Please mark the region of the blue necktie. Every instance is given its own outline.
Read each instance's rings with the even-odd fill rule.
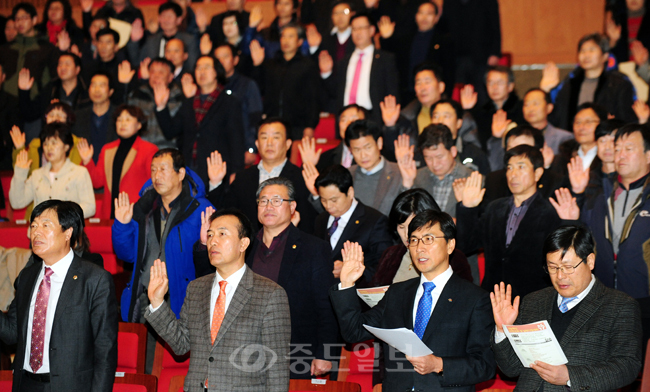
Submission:
[[[432,297],[431,293],[436,286],[431,282],[423,282],[424,292],[418,304],[418,305],[414,327],[414,331],[419,338],[422,339],[425,330],[430,318],[432,309]]]
[[[340,219],[340,217],[336,217],[333,222],[331,226],[328,229],[328,235],[331,237],[337,229],[338,227],[338,222]]]
[[[573,297],[565,298],[563,297],[561,302],[559,306],[559,310],[563,313],[565,313],[569,310],[568,307],[568,303],[578,298],[577,296]]]

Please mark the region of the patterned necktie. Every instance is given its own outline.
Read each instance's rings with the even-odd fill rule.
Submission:
[[[219,282],[220,288],[220,292],[215,304],[211,326],[211,341],[213,345],[214,343],[221,325],[223,321],[225,315],[226,295],[225,289],[228,281],[223,280]]]
[[[357,93],[362,66],[362,59],[364,54],[365,53],[361,52],[356,66],[354,75],[352,83],[349,94],[349,99],[348,104],[355,104],[357,97]]]
[[[430,282],[423,282],[424,292],[418,304],[414,329],[414,331],[421,340],[429,320],[431,315],[432,305],[432,296],[431,294],[434,288],[436,287],[434,283]]]
[[[330,238],[333,234],[334,234],[338,227],[338,222],[340,219],[340,217],[336,217],[333,222],[331,226],[328,229],[328,234]]]
[[[36,372],[42,367],[45,334],[46,328],[46,320],[47,310],[50,294],[51,286],[51,282],[50,278],[54,271],[50,268],[45,268],[45,273],[38,290],[35,304],[32,329],[30,356],[30,366],[33,372]]]
[[[579,297],[575,296],[573,297],[565,298],[563,297],[561,302],[559,306],[559,310],[563,313],[565,313],[569,310],[568,307],[568,303],[578,298]]]

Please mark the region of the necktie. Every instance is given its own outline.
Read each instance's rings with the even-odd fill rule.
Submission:
[[[359,55],[351,87],[350,92],[348,104],[352,104],[356,103],[357,93],[358,86],[362,67],[362,59],[364,54],[362,51]]]
[[[213,345],[214,343],[221,325],[225,316],[226,294],[225,290],[227,283],[225,280],[219,281],[220,288],[220,292],[215,304],[211,326],[211,341]]]
[[[565,313],[569,310],[568,307],[568,303],[569,303],[574,300],[577,299],[577,295],[576,297],[572,297],[566,298],[563,297],[561,302],[559,306],[559,310],[563,313]]]
[[[340,219],[340,217],[336,217],[333,222],[331,226],[328,229],[328,234],[330,237],[334,234],[338,227],[338,222]]]
[[[46,327],[46,320],[47,310],[51,287],[51,282],[50,278],[53,273],[52,268],[45,268],[45,273],[38,290],[35,304],[32,329],[30,356],[30,366],[33,372],[37,372],[41,368],[43,359],[44,342]]]
[[[421,340],[429,320],[431,315],[432,303],[432,298],[431,291],[436,287],[434,283],[430,282],[423,282],[424,292],[418,304],[415,323],[414,327],[414,331]]]

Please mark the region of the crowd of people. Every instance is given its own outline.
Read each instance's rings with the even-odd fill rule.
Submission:
[[[650,82],[650,20],[643,0],[607,1],[604,33],[587,33],[577,43],[577,65],[562,81],[556,64],[546,63],[539,85],[517,96],[513,69],[503,65],[498,0],[301,0],[274,0],[275,19],[266,27],[260,6],[244,7],[244,0],[226,0],[227,10],[207,20],[184,0],[169,0],[159,5],[157,32],[147,30],[142,12],[128,0],[111,0],[95,11],[91,0],[80,0],[84,22],[76,24],[69,0],[48,0],[40,16],[32,3],[15,4],[0,39],[0,121],[2,166],[13,169],[8,201],[13,209],[27,208],[34,256],[16,281],[16,298],[6,314],[0,314],[0,339],[17,345],[13,390],[111,390],[117,358],[117,320],[147,325],[147,371],[151,373],[156,339],[164,339],[177,354],[192,353],[185,385],[189,391],[287,390],[289,379],[335,375],[340,346],[374,338],[363,326],[411,329],[434,353],[414,358],[383,344],[376,381],[387,391],[454,389],[467,392],[499,371],[518,380],[518,388],[614,390],[632,383],[641,367],[642,344],[650,334],[650,283],[650,109],[616,65],[631,60],[640,78]],[[521,363],[502,326],[547,320],[568,360],[567,364]],[[119,299],[105,272],[82,261],[93,258],[83,231],[84,218],[112,219],[113,249],[132,275]],[[324,152],[314,137],[322,112],[334,114],[338,146]],[[276,357],[255,370],[233,360],[242,347],[269,348]],[[367,308],[352,289],[390,286],[377,306]],[[131,26],[128,37],[109,27],[114,18]],[[64,330],[80,330],[79,341],[69,341]],[[70,292],[70,275],[82,283]],[[102,193],[101,209],[96,207],[96,193]]]

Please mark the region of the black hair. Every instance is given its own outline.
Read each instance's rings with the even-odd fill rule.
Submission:
[[[294,13],[299,9],[300,5],[300,1],[298,0],[292,0]],[[274,0],[274,5],[277,5],[278,1],[279,0]]]
[[[271,116],[273,117],[268,117],[260,121],[258,128],[257,134],[259,137],[259,133],[262,127],[265,125],[276,123],[279,123],[284,127],[285,131],[285,136],[287,140],[291,140],[291,136],[290,133],[291,129],[291,125],[288,120],[285,119],[281,117]]]
[[[567,225],[558,228],[547,236],[543,245],[543,252],[544,256],[561,250],[561,259],[563,259],[567,252],[572,248],[575,253],[581,260],[585,260],[590,254],[595,253],[595,242],[591,232],[588,228],[582,225]]]
[[[80,236],[83,231],[84,224],[83,215],[83,210],[81,216],[80,216],[74,202],[58,200],[59,199],[49,199],[51,200],[46,200],[35,206],[30,217],[30,224],[34,222],[35,218],[40,217],[46,210],[51,210],[57,214],[59,223],[61,226],[63,232],[70,228],[74,228],[70,240],[70,247],[74,249]]]
[[[525,96],[532,92],[540,92],[543,94],[546,104],[548,104],[552,103],[552,100],[549,93],[545,91],[538,87],[533,87],[526,91],[525,95],[524,93],[524,99],[525,97]]]
[[[181,43],[183,49],[183,53],[187,53],[187,49],[184,41],[179,38],[172,38],[166,42],[165,47],[165,49],[170,42],[175,40]]]
[[[579,41],[577,49],[578,53],[586,42],[591,41],[595,43],[601,50],[603,54],[608,53],[610,49],[609,44],[609,39],[604,35],[600,33],[596,32],[597,33],[592,33],[584,35]]]
[[[75,54],[70,52],[64,52],[59,55],[59,61],[62,57],[66,56],[72,58],[75,65],[75,67],[81,67],[82,63],[81,62],[81,58]]]
[[[172,76],[175,69],[175,67],[171,61],[163,57],[158,57],[153,59],[152,59],[148,67],[149,71],[153,65],[156,64],[161,64],[167,66],[169,69]]]
[[[219,61],[212,55],[202,55],[198,57],[195,63],[195,67],[199,60],[203,58],[207,58],[211,59],[213,63],[213,67],[216,73],[217,83],[223,87],[226,83],[226,77],[225,70],[222,65],[220,61]],[[175,67],[172,67],[172,73]]]
[[[520,145],[506,151],[504,157],[504,163],[506,168],[511,158],[516,157],[520,157],[528,158],[532,165],[534,170],[540,168],[544,168],[544,161],[543,156],[539,148],[527,145]]]
[[[602,106],[598,104],[596,104],[592,102],[586,102],[580,105],[579,105],[575,113],[576,116],[580,111],[587,109],[590,109],[594,111],[599,118],[600,122],[607,120],[608,114],[607,110]],[[575,115],[574,118],[575,120]]]
[[[425,1],[421,3],[420,3],[418,7],[418,11],[420,7],[425,4],[429,4],[433,6],[436,16],[438,16],[439,12],[439,8],[435,1]]]
[[[431,210],[440,211],[440,208],[430,193],[420,188],[414,188],[401,193],[396,197],[393,203],[388,217],[390,227],[395,228],[406,221],[412,214],[416,215],[426,210]]]
[[[422,150],[440,145],[441,143],[445,149],[450,150],[454,145],[453,137],[449,128],[443,124],[431,124],[424,128],[422,132],[418,137],[417,141],[418,147]]]
[[[77,216],[79,221],[81,222],[81,226],[76,240],[76,246],[71,240],[71,246],[74,251],[81,253],[89,251],[90,247],[90,242],[87,236],[84,231],[85,226],[84,215],[83,210],[80,205],[75,202],[71,201],[64,201],[68,206],[74,210]],[[74,234],[74,228],[73,230],[73,236]]]
[[[31,16],[31,18],[37,17],[37,11],[34,5],[30,3],[24,2],[22,2],[17,4],[13,7],[11,15],[11,19],[15,20],[16,15],[19,10],[22,10],[27,13]]]
[[[341,116],[346,110],[354,108],[359,112],[362,113],[364,119],[368,119],[370,115],[368,110],[361,106],[355,103],[356,104],[350,104],[345,106],[338,110],[338,111],[336,115],[336,120],[335,125],[336,135],[335,135],[337,139],[340,139],[340,132],[339,121]]]
[[[49,124],[45,124],[40,134],[41,148],[42,149],[44,145],[46,140],[50,138],[56,138],[60,139],[63,143],[69,146],[68,150],[66,152],[66,157],[69,155],[74,145],[73,137],[72,135],[70,126],[64,123],[58,122],[54,122]]]
[[[174,148],[165,148],[157,151],[154,155],[152,159],[158,158],[163,156],[168,155],[172,158],[174,171],[178,173],[180,169],[186,167],[185,161],[182,154],[178,149]]]
[[[371,26],[376,26],[376,22],[370,14],[366,12],[361,12],[354,14],[350,19],[350,26],[354,20],[358,18],[366,18],[370,25]]]
[[[315,182],[316,188],[325,187],[332,185],[335,185],[341,193],[347,194],[349,190],[353,185],[353,179],[351,174],[347,168],[337,164],[327,168],[320,173]]]
[[[248,26],[245,22],[247,21],[242,20],[242,14],[237,11],[229,10],[221,14],[221,22],[222,20],[221,26],[218,27],[222,30],[220,31],[223,32],[223,21],[227,18],[231,17],[235,17],[237,24],[238,29],[240,36],[243,36],[246,28]]]
[[[487,84],[487,78],[490,72],[496,72],[500,73],[505,74],[507,75],[508,83],[511,84],[515,82],[515,80],[514,73],[510,67],[506,66],[496,65],[498,66],[490,66],[485,73],[485,77],[484,79]]]
[[[345,136],[345,143],[349,148],[350,144],[350,141],[359,139],[366,136],[372,136],[376,142],[382,135],[382,131],[379,125],[372,121],[363,119],[365,120],[357,120],[349,124],[348,128],[346,129]]]
[[[305,31],[303,27],[298,23],[294,22],[290,22],[280,28],[280,33],[281,35],[283,31],[288,28],[292,28],[295,29],[298,36],[298,39],[305,39]]]
[[[47,123],[46,122],[46,116],[52,111],[56,109],[61,109],[66,115],[66,123],[70,128],[74,125],[76,118],[75,114],[73,110],[70,105],[66,103],[61,101],[57,101],[49,104],[46,108],[44,112],[43,119],[43,124]]]
[[[224,208],[214,212],[210,217],[210,224],[216,219],[223,216],[233,216],[238,219],[239,223],[238,228],[238,235],[239,239],[246,238],[252,239],[253,228],[251,223],[247,216],[239,210],[234,208]]]
[[[511,137],[528,136],[534,138],[534,147],[539,149],[543,148],[545,142],[543,132],[529,125],[519,125],[508,132],[505,136],[505,145],[507,146],[508,141]]]
[[[411,221],[408,228],[408,235],[409,237],[416,231],[422,228],[435,226],[435,224],[439,224],[445,239],[448,241],[456,238],[456,227],[451,216],[445,212],[428,209],[417,214]]]
[[[172,1],[171,1],[163,3],[159,6],[158,13],[159,15],[163,13],[164,11],[171,10],[176,14],[176,17],[181,17],[183,13],[183,10],[180,5]]]
[[[97,32],[95,37],[97,41],[102,36],[107,35],[111,35],[113,38],[116,45],[119,43],[120,37],[118,32],[108,27],[101,29]]]
[[[413,79],[415,79],[416,75],[421,72],[425,71],[429,71],[433,73],[435,77],[438,82],[443,82],[443,74],[441,68],[437,64],[430,62],[425,62],[418,65],[414,68],[413,75]]]
[[[222,47],[226,47],[230,49],[231,53],[233,58],[237,56],[239,56],[239,51],[231,44],[227,42],[219,42],[215,47],[213,52],[216,52],[217,49]]]
[[[617,141],[624,136],[629,136],[636,132],[640,132],[644,143],[644,152],[650,151],[650,129],[647,124],[628,124],[618,129],[615,136],[615,141]]]
[[[434,111],[437,106],[443,104],[447,104],[451,106],[455,112],[457,117],[457,120],[462,119],[463,119],[464,114],[464,110],[459,102],[449,99],[441,99],[431,106],[430,113],[431,117],[432,116]]]
[[[42,22],[42,26],[46,26],[49,20],[48,12],[50,7],[52,3],[57,2],[61,3],[63,7],[63,20],[65,20],[67,24],[67,29],[69,29],[71,23],[76,25],[72,17],[72,7],[69,0],[47,0],[44,7]]]
[[[148,123],[148,119],[144,112],[139,107],[134,105],[122,104],[115,109],[113,113],[113,124],[116,124],[118,117],[125,111],[131,116],[136,118],[136,119],[141,125],[141,127],[136,134],[140,134],[146,131]]]
[[[289,199],[295,201],[296,197],[295,193],[295,188],[292,181],[286,178],[282,177],[274,177],[266,180],[261,183],[258,187],[256,193],[256,199],[258,199],[261,193],[265,187],[273,185],[278,185],[286,187],[287,189]]]
[[[609,119],[600,122],[596,128],[595,133],[595,139],[597,140],[602,137],[610,135],[618,129],[622,127],[626,124],[624,121],[617,119]]]
[[[353,6],[351,3],[351,1],[343,0],[337,0],[331,4],[331,10],[333,11],[334,8],[339,5],[347,5],[350,10],[351,12],[353,7]]]
[[[113,77],[108,71],[104,70],[96,70],[92,75],[90,79],[91,82],[93,78],[97,76],[103,76],[107,78],[108,82],[109,90],[114,88],[114,81]]]

